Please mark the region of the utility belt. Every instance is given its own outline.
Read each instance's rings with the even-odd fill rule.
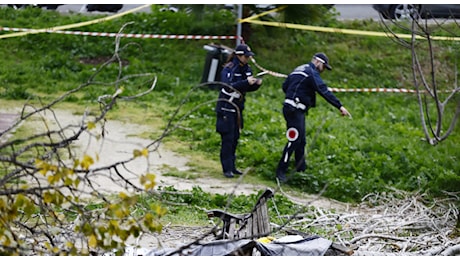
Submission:
[[[307,108],[305,104],[301,103],[300,102],[297,97],[296,100],[289,99],[285,99],[284,103],[287,104],[288,104],[298,109],[305,110],[307,109],[305,108]]]
[[[227,92],[223,87],[221,91],[223,91],[221,92],[230,97],[229,100],[231,102],[232,102],[234,98],[238,99],[242,96],[237,92]]]

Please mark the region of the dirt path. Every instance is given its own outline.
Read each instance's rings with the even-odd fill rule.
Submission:
[[[7,130],[14,122],[17,118],[17,114],[15,113],[1,113],[0,111],[0,133],[1,133]],[[0,137],[0,143],[1,143],[6,140],[10,135],[11,134],[6,134],[1,136]]]
[[[121,170],[124,177],[139,185],[139,175],[147,172],[156,174],[157,186],[167,187],[172,186],[178,190],[192,190],[194,186],[198,186],[206,192],[225,194],[246,195],[256,193],[267,188],[266,186],[248,183],[244,181],[245,176],[231,179],[207,177],[203,178],[188,179],[165,175],[166,171],[173,169],[180,171],[189,171],[188,163],[190,159],[166,149],[161,144],[156,152],[150,153],[148,159],[141,157],[126,164],[126,168]],[[87,134],[82,135],[74,145],[79,148],[80,156],[87,154],[95,158],[97,154],[99,158],[92,167],[98,167],[112,164],[119,161],[123,161],[132,157],[133,150],[142,149],[154,141],[135,137],[142,133],[151,130],[147,126],[120,122],[112,120],[108,120],[105,126],[105,138],[98,139]],[[270,188],[282,192],[293,201],[303,205],[311,205],[323,208],[345,209],[349,206],[346,204],[308,194],[293,194],[279,190],[275,181]],[[44,114],[50,126],[56,126],[56,121],[61,125],[80,124],[83,117],[74,115],[68,111],[55,111],[56,120],[51,113]],[[100,191],[111,193],[123,190],[118,180],[110,179],[104,176],[98,175],[93,180]],[[4,129],[15,120],[14,116],[19,111],[0,109],[0,129]],[[99,125],[97,128],[91,131],[95,135],[103,133]]]

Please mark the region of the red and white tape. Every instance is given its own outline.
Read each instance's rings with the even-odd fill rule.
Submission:
[[[45,30],[45,32],[50,33],[56,33],[70,35],[96,36],[103,37],[117,37],[115,36],[130,38],[140,38],[173,39],[180,39],[203,40],[207,40],[211,39],[213,40],[218,39],[222,40],[223,39],[236,39],[238,36],[221,36],[199,35],[171,35],[149,34],[133,34],[117,33],[95,32],[71,31],[53,30]],[[0,31],[31,32],[35,29],[19,28],[0,27]]]
[[[327,88],[332,92],[373,92],[400,93],[417,93],[415,92],[417,91],[408,89],[402,88],[401,89],[395,88],[346,88],[348,89],[340,88]]]
[[[346,88],[348,89],[342,88],[332,88],[328,87],[328,90],[332,92],[374,92],[395,93],[417,93],[415,92],[417,91],[408,89],[400,88],[402,89],[392,88]],[[254,63],[256,67],[270,75],[277,77],[281,77],[285,78],[288,76],[285,74],[279,73],[268,70],[262,67],[258,64],[257,63],[253,57],[251,57],[251,61]]]
[[[216,39],[237,39],[238,36],[220,36],[198,35],[171,35],[149,34],[132,34],[116,33],[94,32],[73,31],[69,31],[55,30],[49,29],[44,32],[51,33],[55,33],[71,35],[97,36],[102,37],[117,37],[115,36],[130,38],[140,38],[173,39],[190,39],[194,40],[211,39],[215,40]],[[351,89],[335,88],[327,88],[333,92],[369,92],[404,93],[415,93],[417,91],[408,89],[386,88],[355,88]],[[286,78],[288,76],[285,74],[279,73],[264,69],[264,68],[257,64],[257,63],[253,57],[251,57],[252,62],[260,69],[275,77],[282,77]],[[21,28],[0,27],[0,31],[30,32],[37,31],[33,29]]]

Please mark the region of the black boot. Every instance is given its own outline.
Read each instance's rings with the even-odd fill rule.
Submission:
[[[233,172],[233,174],[237,175],[241,175],[244,174],[240,171],[235,169]]]
[[[285,174],[286,173],[281,172],[277,172],[276,174],[276,178],[278,179],[280,183],[285,183],[287,182],[287,178]]]
[[[233,178],[234,176],[234,174],[230,171],[228,172],[224,172],[224,176],[228,178]]]

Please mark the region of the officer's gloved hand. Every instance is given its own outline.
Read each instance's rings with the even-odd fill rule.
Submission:
[[[254,76],[251,76],[247,78],[249,84],[251,85],[255,84],[260,85],[262,84],[262,79],[253,77]]]
[[[352,116],[350,112],[343,106],[340,107],[340,111],[342,115],[343,116],[347,116],[351,118],[352,118]]]

